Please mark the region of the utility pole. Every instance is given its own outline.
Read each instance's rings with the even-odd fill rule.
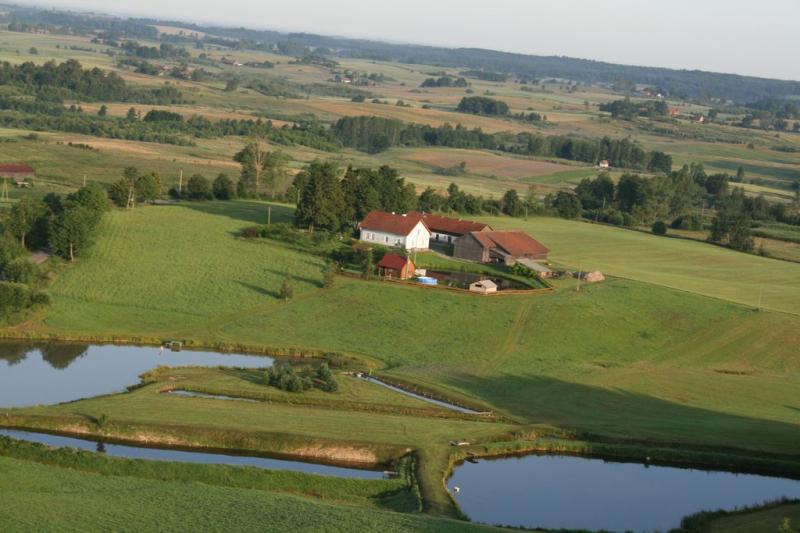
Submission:
[[[178,191],[180,197],[182,193],[182,185],[183,175],[183,171],[181,168],[179,176],[179,186]]]
[[[763,283],[760,287],[759,293],[758,304],[757,308],[760,312],[762,310],[762,306],[763,288]]]
[[[83,176],[83,187],[86,187],[87,180],[87,176],[85,173]]]
[[[0,199],[5,200],[9,200],[9,195],[8,191],[7,178],[3,178],[3,182],[2,193],[0,196]]]
[[[582,268],[582,263],[579,267],[577,279],[577,285],[576,292],[580,292],[581,288]]]
[[[271,225],[271,204],[269,204],[267,210],[267,225]]]

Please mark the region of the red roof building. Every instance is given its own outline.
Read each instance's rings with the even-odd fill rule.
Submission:
[[[421,218],[378,211],[371,211],[359,225],[360,235],[360,240],[389,247],[398,246],[407,250],[416,249],[428,249],[431,235],[431,231]]]
[[[35,173],[33,168],[26,164],[0,164],[0,178],[6,178],[13,179],[19,183],[35,177]]]
[[[408,217],[414,217],[423,220],[431,232],[433,241],[452,243],[457,239],[467,233],[478,231],[478,232],[491,230],[490,226],[484,223],[452,218],[444,216],[413,211],[408,213]]]
[[[454,257],[484,263],[501,263],[512,266],[519,259],[545,260],[549,252],[546,247],[522,231],[485,231],[483,232],[471,232],[456,241],[454,249]]]
[[[385,254],[381,260],[377,265],[379,275],[386,277],[402,279],[408,279],[414,276],[416,267],[411,259],[390,252]]]

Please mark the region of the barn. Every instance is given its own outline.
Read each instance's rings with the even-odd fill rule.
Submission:
[[[35,172],[33,168],[26,164],[0,164],[0,178],[14,180],[17,186],[28,186],[30,180],[35,177]]]
[[[431,241],[453,244],[459,238],[468,233],[473,232],[491,231],[491,227],[488,224],[425,213],[413,211],[408,213],[409,217],[419,218],[425,222],[431,232]]]
[[[549,251],[546,247],[522,231],[484,231],[482,232],[470,232],[457,240],[454,247],[454,257],[482,263],[498,263],[512,266],[519,259],[546,260]]]

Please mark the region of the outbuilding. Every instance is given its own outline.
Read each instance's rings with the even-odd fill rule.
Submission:
[[[498,288],[497,284],[492,281],[487,279],[474,282],[475,283],[470,284],[469,289],[472,292],[483,294],[497,293]]]
[[[384,255],[377,265],[378,273],[380,276],[399,279],[403,280],[411,278],[415,275],[415,266],[412,259],[389,252]]]
[[[519,259],[546,260],[549,250],[543,245],[522,231],[485,231],[483,232],[471,232],[456,241],[454,248],[454,257],[482,263],[498,263],[508,265],[514,265]]]
[[[453,244],[459,238],[466,234],[474,231],[476,232],[491,231],[492,229],[488,224],[427,213],[413,211],[408,213],[408,216],[423,220],[431,232],[431,241]]]
[[[30,166],[26,164],[0,164],[0,178],[7,179],[12,179],[18,187],[26,187],[30,186],[29,180],[33,179],[35,175],[34,169]]]

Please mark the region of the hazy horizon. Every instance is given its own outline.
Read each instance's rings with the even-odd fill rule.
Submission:
[[[135,6],[108,6],[101,0],[17,0],[16,4],[92,11],[125,16],[138,16],[213,25],[312,33],[435,46],[484,48],[524,54],[566,56],[622,64],[731,73],[772,78],[800,80],[800,63],[789,61],[789,53],[800,48],[800,33],[796,30],[795,21],[800,19],[800,3],[795,0],[774,0],[768,3],[745,0],[695,2],[680,0],[651,5],[631,0],[606,0],[601,3],[587,0],[563,0],[557,3],[538,0],[498,0],[489,6],[471,1],[441,0],[435,3],[412,0],[385,2],[386,8],[378,8],[361,0],[296,0],[287,5],[272,6],[249,6],[247,0],[228,0],[224,13],[217,13],[207,1],[172,0],[169,4],[152,0],[138,0]]]

